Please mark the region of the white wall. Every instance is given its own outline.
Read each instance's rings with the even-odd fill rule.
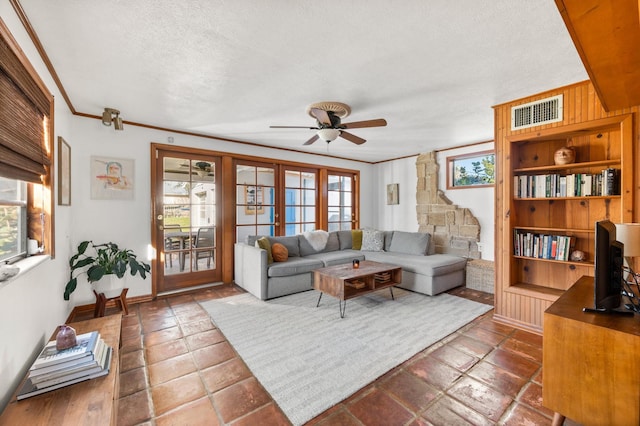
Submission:
[[[417,185],[416,162],[417,156],[381,163],[374,166],[375,170],[373,181],[374,206],[373,210],[375,214],[372,224],[361,220],[362,227],[369,226],[383,230],[399,230],[413,232],[418,230],[418,224],[416,210],[416,191]],[[387,184],[399,183],[399,205],[386,205],[386,192]]]
[[[362,227],[369,225],[378,229],[391,230],[417,231],[418,227],[416,208],[416,191],[417,185],[416,156],[378,164],[374,166],[374,215],[372,224],[362,221]],[[438,152],[436,156],[439,167],[438,180],[438,187],[452,203],[465,208],[469,208],[480,224],[481,228],[480,242],[484,245],[481,255],[483,259],[494,260],[494,187],[446,190],[446,161],[447,157],[495,149],[492,141],[486,143]],[[399,183],[400,196],[398,205],[386,205],[386,185],[391,183]]]

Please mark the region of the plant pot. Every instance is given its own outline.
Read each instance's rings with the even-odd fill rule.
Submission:
[[[107,299],[119,296],[124,288],[125,280],[119,278],[113,274],[103,276],[98,282],[93,283],[94,289],[98,294],[103,293]]]

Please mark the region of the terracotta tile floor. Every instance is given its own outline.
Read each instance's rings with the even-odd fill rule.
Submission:
[[[550,425],[553,413],[542,407],[542,337],[492,321],[491,311],[410,359],[311,421],[309,425],[481,425],[496,424],[519,425]],[[290,424],[277,405],[249,370],[197,302],[236,294],[243,291],[232,285],[223,285],[187,295],[179,295],[131,306],[129,315],[123,317],[118,425],[286,425]],[[493,295],[460,287],[450,293],[489,304],[493,304]]]

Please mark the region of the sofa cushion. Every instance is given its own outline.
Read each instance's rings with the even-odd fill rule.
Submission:
[[[275,236],[268,237],[272,245],[275,243],[279,243],[284,245],[287,248],[289,257],[299,257],[300,255],[299,240],[299,236]]]
[[[334,231],[334,232],[329,233],[329,237],[327,241],[327,243],[323,251],[324,252],[329,252],[336,251],[340,250],[340,246],[338,237],[338,233]]]
[[[365,255],[360,251],[350,249],[345,250],[341,250],[337,251],[320,253],[308,256],[308,258],[311,258],[323,261],[325,267],[330,266],[342,264],[349,263],[356,259],[361,261],[365,259]]]
[[[461,257],[443,254],[438,254],[426,256],[422,255],[410,255],[401,253],[387,252],[365,252],[366,260],[370,260],[400,266],[405,271],[428,276],[439,276],[460,270],[464,271],[468,259]]]
[[[426,233],[414,232],[394,231],[390,247],[388,251],[392,252],[417,255],[426,255],[428,250],[429,245],[430,235]]]
[[[381,231],[370,229],[364,229],[363,233],[361,251],[383,251],[384,247],[384,233]]]
[[[270,264],[274,261],[272,253],[272,247],[270,242],[268,238],[266,237],[260,237],[262,238],[258,238],[255,242],[255,246],[265,250],[267,251],[267,258],[268,264]]]
[[[300,256],[306,256],[317,253],[323,251],[326,246],[329,237],[329,233],[323,230],[307,231],[298,236],[299,240]]]
[[[316,269],[324,267],[324,263],[319,259],[315,259],[307,257],[291,257],[285,262],[277,262],[270,265],[267,272],[268,277],[285,277],[299,274],[308,273]]]
[[[383,231],[384,235],[384,251],[389,251],[391,245],[393,234],[394,231]]]
[[[355,250],[359,250],[361,249],[363,236],[363,231],[359,229],[355,230],[351,230],[352,244],[351,248]]]
[[[350,230],[343,230],[341,231],[337,231],[338,238],[339,242],[339,249],[341,250],[352,249],[352,231]]]
[[[288,251],[286,247],[282,244],[278,243],[274,243],[272,247],[271,248],[273,259],[274,262],[283,262],[287,261],[288,257]]]

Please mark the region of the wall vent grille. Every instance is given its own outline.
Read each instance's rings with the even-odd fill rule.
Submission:
[[[517,130],[531,127],[555,122],[559,122],[563,120],[563,95],[558,95],[553,97],[540,100],[512,107],[511,112],[511,130]]]

